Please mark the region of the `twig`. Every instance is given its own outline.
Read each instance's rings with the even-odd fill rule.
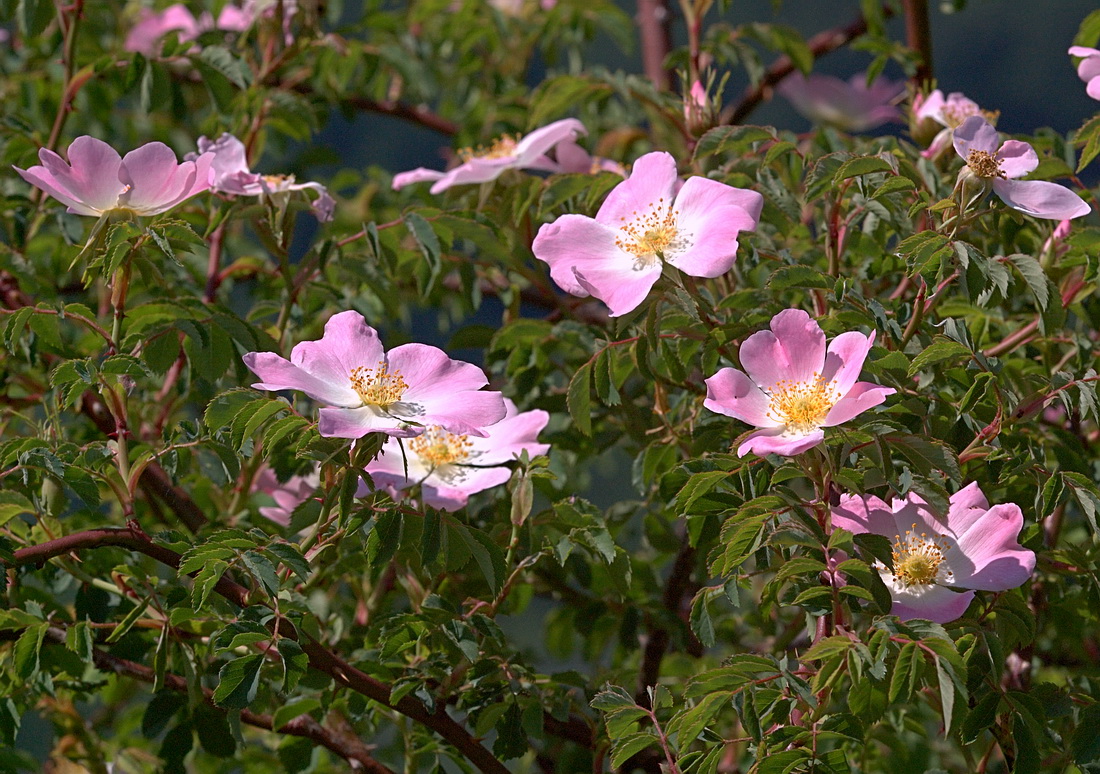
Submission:
[[[767,70],[761,81],[755,86],[747,88],[738,104],[723,112],[720,124],[742,124],[745,119],[769,93],[771,89],[796,69],[792,60],[787,56],[781,56]],[[868,28],[866,20],[862,16],[850,24],[821,32],[807,40],[807,46],[815,59],[842,47],[866,32]],[[888,5],[882,8],[884,16],[889,17],[894,13]]]
[[[371,774],[395,774],[393,770],[374,759],[365,745],[356,737],[347,738],[322,725],[308,715],[301,715],[285,723],[276,729],[271,715],[256,713],[245,709],[240,712],[240,720],[249,725],[283,734],[304,737],[328,749],[348,761],[354,770],[367,772]],[[148,667],[110,654],[94,647],[92,653],[94,665],[101,670],[121,675],[151,684],[156,682],[156,672]],[[163,677],[163,687],[181,693],[188,693],[187,681],[178,675],[167,672]],[[60,627],[50,627],[47,631],[48,637],[55,642],[64,643],[66,634]],[[218,709],[212,700],[213,691],[205,686],[202,690],[207,704]]]
[[[431,713],[412,696],[404,696],[396,702],[390,702],[391,686],[359,670],[310,636],[298,633],[284,619],[275,623],[283,636],[298,640],[309,659],[310,666],[330,676],[338,683],[406,716],[432,730],[451,744],[484,774],[509,774],[508,769],[462,726],[450,716],[442,703]],[[17,550],[14,554],[14,566],[43,563],[53,557],[82,549],[112,546],[127,548],[151,557],[168,566],[179,569],[182,557],[177,552],[154,543],[134,524],[127,528],[104,528],[88,530]],[[237,606],[246,607],[250,602],[250,591],[223,575],[216,583],[214,591]]]

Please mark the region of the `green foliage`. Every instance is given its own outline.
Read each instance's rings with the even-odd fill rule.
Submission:
[[[23,170],[87,133],[124,152],[156,139],[182,154],[227,130],[246,140],[253,166],[309,178],[318,167],[340,170],[323,181],[339,201],[334,222],[312,226],[307,192],[238,196],[203,192],[158,215],[78,216],[7,171],[0,185],[0,560],[7,580],[0,612],[0,770],[113,772],[584,771],[754,772],[1095,771],[1099,765],[1095,627],[1100,595],[1097,345],[1100,232],[1076,219],[1069,233],[990,200],[963,201],[954,154],[928,160],[908,136],[856,137],[826,127],[804,133],[728,120],[748,103],[692,109],[648,76],[590,66],[595,40],[611,62],[633,43],[634,18],[609,0],[368,3],[275,3],[243,30],[172,31],[150,55],[122,50],[136,7],[10,0],[0,50],[0,160]],[[430,195],[427,183],[392,191],[387,173],[363,168],[318,134],[338,115],[357,121],[406,121],[433,129],[434,143],[470,150],[572,115],[586,124],[585,150],[626,166],[651,149],[672,153],[682,173],[762,193],[760,225],[741,234],[734,268],[719,277],[691,277],[669,265],[639,309],[611,319],[599,301],[563,293],[530,248],[541,227],[565,216],[594,216],[622,178],[615,172],[505,170],[497,179]],[[383,449],[380,433],[353,440],[320,435],[317,400],[297,391],[261,393],[242,356],[254,351],[304,359],[333,312],[357,309],[392,348],[433,335],[478,364],[520,411],[545,410],[547,455],[518,454],[503,482],[454,511],[426,506],[421,481],[402,494],[364,472]],[[860,378],[897,390],[882,407],[825,430],[825,442],[796,457],[738,455],[748,425],[705,408],[708,376],[741,363],[743,342],[787,307],[809,311],[831,340],[851,330],[876,335]],[[971,481],[995,504],[1017,503],[1024,519],[1018,542],[1039,556],[1034,577],[1017,589],[980,591],[964,615],[943,625],[893,615],[894,536],[854,534],[833,524],[841,496],[919,497],[941,517]],[[668,53],[665,64],[725,95],[727,74],[770,94],[774,56],[809,74],[819,51],[794,28],[743,18],[738,3],[695,1],[699,38]],[[1071,180],[1100,156],[1100,115],[1067,137],[1037,129],[1038,179]],[[869,80],[892,60],[912,73],[916,55],[891,38],[883,3],[864,1],[866,32],[852,45],[872,55]],[[1084,19],[1076,43],[1096,44],[1100,14]],[[225,3],[188,6],[214,19]],[[418,148],[402,124],[394,142]]]

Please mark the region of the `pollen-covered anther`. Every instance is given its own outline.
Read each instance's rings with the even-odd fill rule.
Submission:
[[[826,380],[816,372],[810,380],[802,382],[783,380],[776,383],[770,394],[768,416],[776,421],[784,424],[789,430],[801,433],[808,433],[820,427],[829,412],[840,398],[834,382]]]
[[[980,150],[973,149],[967,154],[966,163],[976,176],[986,179],[996,178],[1005,179],[1006,175],[1001,169],[1001,161],[995,154]]]
[[[497,139],[487,146],[467,147],[459,149],[456,153],[463,163],[475,158],[486,159],[510,157],[514,155],[519,136],[505,135]]]
[[[418,456],[433,467],[438,467],[449,464],[463,462],[469,457],[472,444],[466,435],[458,435],[448,432],[437,426],[431,426],[424,433],[410,440],[409,445],[410,449]]]
[[[262,176],[263,182],[273,191],[280,191],[284,186],[291,185],[296,181],[294,175],[271,174]]]
[[[399,371],[390,372],[385,361],[380,361],[377,368],[373,369],[360,366],[352,369],[350,377],[353,388],[366,405],[372,405],[384,408],[400,401],[408,388],[407,384]]]
[[[906,587],[913,586],[934,585],[939,577],[945,553],[951,546],[946,540],[940,539],[938,543],[934,537],[930,539],[926,533],[915,534],[916,524],[914,523],[911,530],[906,531],[904,538],[896,534],[892,554],[895,579]],[[953,573],[943,567],[945,578],[951,578]]]
[[[663,197],[654,207],[643,213],[634,212],[629,222],[624,218],[619,219],[622,223],[615,243],[618,248],[637,257],[645,266],[651,262],[651,257],[663,255],[676,241],[678,234],[676,211],[665,206]]]
[[[955,129],[971,116],[980,115],[991,124],[995,125],[1000,115],[1000,111],[992,110],[984,110],[967,101],[945,104],[942,109],[943,118],[948,127]]]

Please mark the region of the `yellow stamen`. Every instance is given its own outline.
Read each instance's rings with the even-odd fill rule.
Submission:
[[[990,124],[995,125],[1000,115],[1000,111],[983,110],[971,102],[945,104],[942,110],[943,118],[949,128],[955,129],[968,118],[974,115],[980,115]]]
[[[812,379],[805,382],[779,381],[771,392],[768,416],[786,425],[789,430],[801,433],[807,433],[819,428],[826,416],[839,399],[834,381],[827,382],[816,372]]]
[[[408,386],[399,371],[390,372],[385,361],[379,361],[377,369],[373,369],[360,366],[352,369],[350,377],[353,388],[366,405],[378,406],[384,409],[400,401]]]
[[[1000,167],[1001,160],[996,154],[992,154],[986,151],[976,150],[970,150],[965,161],[976,176],[985,179],[997,178],[1004,179],[1007,177]]]
[[[414,453],[433,467],[438,467],[449,464],[463,462],[469,457],[472,444],[466,435],[458,435],[448,432],[437,426],[431,426],[425,432],[409,441],[409,447]]]
[[[895,579],[906,587],[918,585],[933,585],[939,577],[941,566],[944,560],[944,553],[950,548],[950,544],[941,538],[938,543],[923,532],[918,536],[915,531],[918,526],[914,523],[911,530],[906,531],[904,539],[896,534],[892,555]],[[953,574],[949,569],[945,574],[946,579],[952,578]]]
[[[284,185],[294,184],[295,179],[294,175],[282,175],[273,174],[262,176],[263,181],[272,189],[276,191],[280,190]]]
[[[467,147],[458,150],[457,155],[464,162],[477,158],[501,158],[514,155],[519,136],[504,135],[494,141],[488,146]]]
[[[620,234],[616,239],[616,245],[622,250],[637,257],[635,269],[645,268],[652,264],[654,257],[660,256],[674,244],[678,234],[675,209],[666,208],[662,196],[653,209],[643,213],[633,212],[629,223],[626,217],[621,218]]]

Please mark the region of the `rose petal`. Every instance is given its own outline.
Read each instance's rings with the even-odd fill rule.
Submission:
[[[822,373],[826,354],[825,337],[818,324],[805,311],[798,309],[787,309],[774,316],[770,324],[771,330],[754,332],[741,346],[739,356],[742,366],[751,379],[765,391],[772,392],[780,381],[807,383]]]
[[[981,115],[972,115],[955,128],[953,134],[953,144],[959,156],[966,160],[971,150],[981,151],[993,154],[999,149],[999,136],[996,130]]]
[[[1030,173],[1038,166],[1038,157],[1032,146],[1025,142],[1010,140],[1004,143],[998,151],[997,156],[1000,161],[1000,168],[1008,178],[1017,178]]]
[[[894,388],[883,387],[867,382],[857,382],[833,407],[828,413],[822,423],[823,427],[831,427],[845,422],[867,410],[883,403],[888,396],[897,392]]]
[[[893,538],[896,530],[893,512],[888,504],[874,495],[860,496],[845,494],[841,496],[839,504],[831,507],[831,521],[834,528],[844,529],[853,534],[871,533]]]
[[[611,191],[596,215],[596,221],[616,230],[659,208],[663,209],[671,206],[676,193],[675,188],[678,181],[675,159],[669,154],[662,151],[642,155],[635,163],[630,176]]]
[[[738,419],[754,426],[765,428],[783,426],[769,415],[770,398],[740,370],[728,367],[720,370],[706,380],[707,396],[703,404],[709,410]]]
[[[772,453],[783,456],[793,456],[801,453],[822,442],[824,438],[823,430],[818,429],[799,435],[786,433],[783,428],[760,430],[748,436],[738,448],[737,454],[740,458],[750,451],[760,456]]]
[[[1088,214],[1092,211],[1090,205],[1074,192],[1060,185],[1044,181],[1029,181],[993,179],[993,190],[1004,202],[1013,208],[1035,217],[1057,220],[1077,218]]]

